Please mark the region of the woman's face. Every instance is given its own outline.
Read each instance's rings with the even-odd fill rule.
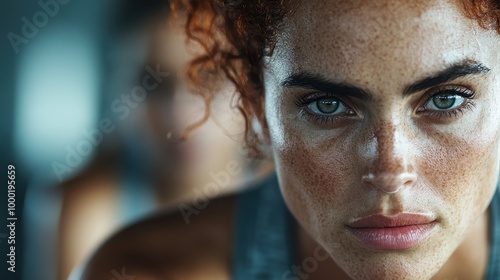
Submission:
[[[233,108],[232,97],[234,90],[230,83],[217,81],[217,95],[211,103],[213,109],[208,120],[195,130],[186,141],[181,142],[175,146],[175,174],[180,177],[179,185],[200,188],[205,184],[212,181],[211,173],[225,170],[229,162],[235,161],[240,162],[244,153],[241,147],[241,141],[244,131],[243,119],[239,111]],[[186,45],[186,36],[183,29],[179,29],[175,24],[166,26],[167,22],[161,21],[155,25],[152,34],[152,46],[150,56],[151,65],[161,64],[161,68],[170,73],[168,88],[159,95],[164,97],[163,103],[152,98],[150,123],[156,124],[155,131],[159,136],[160,142],[164,145],[166,132],[171,132],[173,137],[179,137],[192,125],[203,118],[205,105],[204,99],[190,92],[188,88],[189,83],[186,72],[189,62],[202,50],[199,46],[191,41]],[[227,191],[232,187],[237,185],[238,176],[231,178],[225,186]],[[215,82],[212,78],[211,82]]]
[[[496,187],[499,164],[500,108],[500,36],[495,32],[480,28],[476,21],[466,18],[458,1],[333,1],[309,0],[300,2],[299,8],[286,21],[278,35],[278,45],[265,70],[266,88],[266,118],[278,175],[286,202],[297,220],[349,275],[357,279],[394,277],[398,279],[429,278],[436,273],[486,211]]]

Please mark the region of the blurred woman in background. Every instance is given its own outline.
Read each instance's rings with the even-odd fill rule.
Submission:
[[[185,46],[186,37],[180,32],[175,32],[167,27],[169,2],[156,0],[140,1],[130,0],[123,4],[119,24],[109,48],[109,80],[105,91],[108,95],[104,104],[109,104],[106,115],[112,115],[113,122],[118,128],[111,134],[105,135],[96,157],[84,171],[60,186],[63,202],[60,221],[59,254],[59,279],[66,279],[72,269],[86,257],[104,238],[117,229],[161,208],[176,207],[186,216],[186,222],[193,218],[189,208],[183,208],[194,200],[204,201],[233,191],[258,177],[255,173],[267,174],[272,168],[272,164],[246,159],[242,141],[242,118],[232,102],[232,87],[227,83],[218,85],[219,97],[213,99],[214,113],[209,112],[209,117],[186,141],[179,144],[172,139],[179,138],[186,129],[205,117],[205,103],[203,98],[190,94],[186,84],[187,78],[183,73],[192,56]],[[122,101],[117,93],[128,94],[135,86],[144,84],[145,76],[150,87],[144,102]]]

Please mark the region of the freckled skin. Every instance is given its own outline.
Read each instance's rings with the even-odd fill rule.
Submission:
[[[462,268],[478,278],[483,277],[487,259],[487,242],[480,238],[488,232],[487,209],[495,190],[499,167],[500,107],[500,37],[497,33],[478,27],[477,23],[464,17],[457,1],[331,1],[310,0],[301,2],[297,11],[289,17],[278,35],[278,44],[274,55],[268,60],[265,72],[266,86],[266,117],[269,127],[270,141],[283,194],[292,213],[314,241],[326,249],[336,264],[353,279],[441,279]],[[431,235],[421,243],[411,249],[399,251],[374,251],[363,247],[346,232],[346,222],[375,213],[394,215],[403,212],[429,214],[437,218],[438,224]],[[337,82],[347,83],[371,91],[373,99],[369,101],[352,100],[355,116],[335,119],[324,124],[302,116],[294,101],[301,96],[310,94],[311,90],[300,88],[282,88],[280,84],[286,77],[299,71],[318,73]],[[441,118],[419,110],[427,101],[426,90],[405,97],[402,93],[405,87],[464,59],[472,59],[492,69],[489,73],[459,79],[447,84],[467,87],[475,92],[474,105],[455,116]],[[477,263],[465,263],[459,256],[471,243],[484,257]]]

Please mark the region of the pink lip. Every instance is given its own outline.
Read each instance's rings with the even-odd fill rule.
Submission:
[[[378,214],[358,219],[347,224],[348,230],[361,244],[370,249],[379,250],[402,250],[411,248],[419,244],[427,238],[437,223],[435,219],[426,215],[416,214],[401,214],[391,217]]]

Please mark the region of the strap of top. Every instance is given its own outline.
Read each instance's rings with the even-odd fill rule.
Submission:
[[[236,237],[233,279],[243,280],[258,279],[282,279],[282,275],[291,268],[294,258],[294,245],[293,226],[294,221],[285,204],[281,195],[276,175],[273,175],[256,188],[245,192],[239,195],[238,199],[236,227]]]
[[[490,205],[490,231],[491,235],[490,244],[490,251],[488,268],[486,280],[495,280],[500,279],[500,187],[498,186],[495,194]]]

